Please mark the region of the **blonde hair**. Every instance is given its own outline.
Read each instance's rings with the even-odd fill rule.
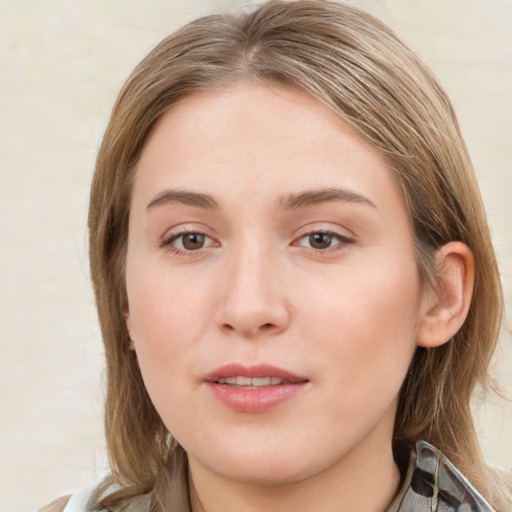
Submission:
[[[124,319],[127,303],[124,275],[132,182],[141,148],[151,130],[161,115],[186,95],[243,80],[282,84],[304,91],[343,118],[386,155],[405,200],[413,226],[419,270],[425,286],[435,286],[436,274],[433,255],[440,246],[452,240],[464,241],[473,251],[476,269],[474,295],[469,314],[461,330],[447,343],[436,349],[417,349],[401,390],[394,432],[394,450],[397,463],[402,464],[411,443],[424,438],[446,454],[486,497],[500,504],[500,492],[495,492],[482,459],[473,424],[469,402],[476,385],[489,385],[488,366],[498,337],[503,311],[503,298],[497,265],[474,172],[449,98],[427,66],[378,19],[354,7],[328,1],[300,0],[294,2],[270,1],[248,12],[207,16],[190,23],[160,43],[134,70],[117,99],[99,152],[92,186],[89,218],[91,271],[107,359],[106,434],[112,470],[126,490],[115,495],[117,501],[153,489],[158,472],[184,464],[185,457],[163,424],[144,387],[135,354],[128,349],[129,341]]]

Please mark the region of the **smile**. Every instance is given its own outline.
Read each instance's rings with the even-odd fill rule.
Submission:
[[[239,364],[229,364],[221,367],[204,377],[203,381],[212,394],[222,406],[239,413],[263,413],[275,409],[291,400],[306,389],[309,379],[295,374],[289,371],[275,366],[264,364],[253,366],[243,366]]]
[[[290,383],[289,381],[285,381],[285,379],[278,377],[274,377],[254,378],[242,376],[238,376],[234,377],[229,377],[221,378],[217,381],[219,384],[223,384],[237,387],[252,388],[256,389],[257,388],[280,385],[287,382]]]

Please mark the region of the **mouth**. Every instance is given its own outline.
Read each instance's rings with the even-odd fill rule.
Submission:
[[[309,379],[292,373],[287,370],[266,364],[246,367],[238,364],[224,365],[205,377],[204,380],[214,397],[218,399],[221,404],[236,412],[249,413],[262,413],[275,408],[287,402],[304,390]]]
[[[288,370],[272,365],[266,364],[262,364],[250,366],[246,366],[236,363],[222,366],[204,377],[204,381],[220,384],[241,387],[264,387],[308,382],[308,378],[295,374]]]
[[[243,376],[237,376],[235,377],[226,377],[218,379],[217,383],[220,384],[227,385],[240,388],[255,389],[267,387],[272,386],[276,386],[284,384],[292,384],[292,382],[288,380],[278,377],[273,377],[254,378]]]

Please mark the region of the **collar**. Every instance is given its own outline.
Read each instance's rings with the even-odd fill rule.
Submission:
[[[403,485],[401,489],[387,512],[405,512],[418,511],[439,512],[443,511],[476,512],[495,512],[491,506],[469,482],[440,451],[425,441],[419,441],[412,453],[408,471]]]

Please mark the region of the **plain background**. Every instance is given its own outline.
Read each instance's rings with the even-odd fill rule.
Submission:
[[[198,0],[0,0],[0,286],[0,401],[0,511],[26,511],[88,484],[107,467],[102,429],[103,355],[88,273],[86,221],[89,188],[95,156],[114,98],[131,69],[159,40],[187,20],[241,2]],[[452,96],[477,171],[502,272],[509,317],[512,309],[512,0],[367,0],[359,3],[388,22],[430,64]],[[495,398],[477,405],[479,433],[487,459],[496,464],[512,466],[512,406]],[[512,338],[504,331],[496,359],[496,375],[508,396],[512,396]]]

